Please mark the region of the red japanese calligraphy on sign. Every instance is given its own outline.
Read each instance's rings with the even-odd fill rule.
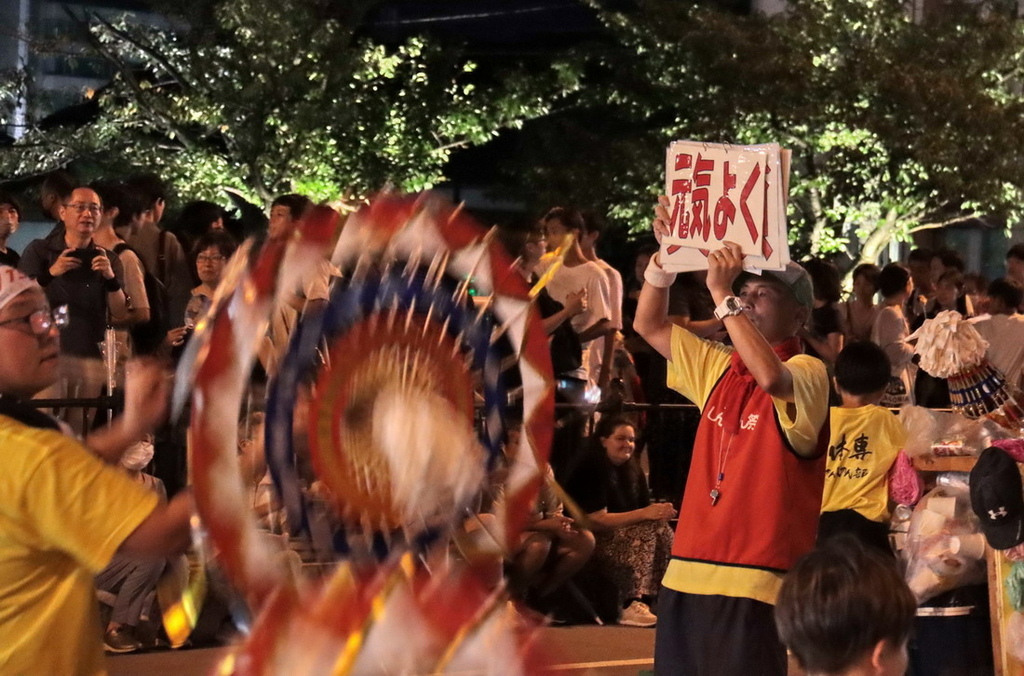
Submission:
[[[670,201],[670,234],[663,239],[662,262],[668,270],[707,269],[706,253],[722,246],[723,241],[732,241],[741,246],[750,270],[782,269],[789,260],[785,223],[785,201],[783,191],[781,152],[776,144],[743,147],[682,141],[673,143],[668,150],[666,165],[666,192]]]

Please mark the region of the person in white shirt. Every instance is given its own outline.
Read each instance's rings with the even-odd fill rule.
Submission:
[[[979,317],[975,324],[975,328],[989,343],[987,354],[989,362],[1003,374],[1011,387],[1018,390],[1022,388],[1021,378],[1024,365],[1024,316],[1016,311],[1024,298],[1024,286],[1014,278],[995,279],[988,287],[989,307],[990,315]]]
[[[605,222],[591,212],[584,217],[584,228],[580,242],[581,250],[585,258],[599,266],[606,277],[609,294],[609,311],[610,315],[609,332],[607,336],[596,339],[590,353],[591,360],[590,367],[591,376],[602,390],[610,379],[612,360],[616,344],[622,340],[618,333],[623,327],[622,315],[624,288],[621,274],[607,262],[598,257],[596,250],[596,243],[605,230]]]
[[[583,290],[586,301],[585,308],[571,318],[570,323],[582,346],[581,365],[573,371],[558,374],[556,402],[580,405],[587,400],[588,390],[593,382],[588,367],[591,362],[589,351],[596,339],[612,331],[607,278],[598,265],[586,259],[580,246],[583,230],[583,221],[578,212],[560,207],[550,210],[541,220],[549,252],[553,252],[565,243],[570,234],[574,236],[561,263],[545,287],[552,299],[567,307]],[[560,412],[553,441],[550,461],[559,482],[565,483],[577,469],[584,454],[583,442],[587,418],[584,407]],[[540,268],[545,270],[555,263],[555,256],[549,255],[541,260]]]
[[[276,373],[292,333],[302,315],[312,310],[325,307],[329,296],[332,279],[341,273],[325,258],[302,273],[298,288],[292,289],[285,302],[277,306],[272,314],[269,328],[259,352],[260,362],[267,374],[272,376]],[[313,203],[307,196],[296,194],[287,194],[278,197],[272,202],[267,233],[268,240],[276,240],[288,236]]]
[[[582,289],[586,289],[587,308],[572,318],[571,323],[579,338],[584,352],[583,364],[574,376],[584,381],[593,380],[588,367],[591,362],[589,352],[596,338],[602,337],[613,330],[608,284],[606,275],[598,265],[585,257],[580,243],[583,238],[584,228],[583,220],[578,212],[560,207],[554,207],[543,217],[542,222],[546,236],[549,253],[557,250],[571,233],[575,238],[569,247],[561,264],[546,286],[552,298],[565,305],[570,294],[578,293]]]

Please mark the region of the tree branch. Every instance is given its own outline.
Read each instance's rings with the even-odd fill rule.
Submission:
[[[90,13],[90,16],[107,30],[120,39],[130,44],[137,49],[145,53],[167,71],[174,81],[185,90],[192,90],[192,83],[161,54],[149,45],[143,43],[130,34],[116,27],[102,17],[94,13]],[[66,7],[64,11],[69,11]]]
[[[117,69],[134,95],[134,99],[141,109],[145,109],[153,119],[157,120],[173,133],[187,149],[194,149],[198,144],[184,128],[163,111],[161,111],[150,105],[149,100],[131,69],[116,55],[106,48],[99,39],[87,30],[90,43],[95,51]],[[74,17],[68,8],[64,8],[68,15]]]

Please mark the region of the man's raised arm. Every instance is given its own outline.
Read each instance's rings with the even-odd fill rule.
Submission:
[[[744,311],[739,314],[725,317],[723,321],[728,332],[731,342],[759,387],[772,397],[793,403],[794,397],[792,376],[760,329],[753,323],[747,314],[749,307],[748,301],[744,300]],[[732,295],[733,284],[743,270],[742,265],[743,256],[739,245],[724,241],[725,247],[710,254],[707,285],[716,306]]]
[[[661,268],[659,259],[660,253],[655,253],[645,273],[645,280],[640,292],[633,325],[634,330],[655,350],[667,359],[671,360],[671,342],[672,324],[668,317],[669,288],[677,276]],[[659,197],[659,204],[655,207],[654,234],[659,243],[663,235],[667,233],[669,217],[667,210],[668,197]]]

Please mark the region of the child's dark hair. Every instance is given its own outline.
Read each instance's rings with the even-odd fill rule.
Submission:
[[[907,260],[908,263],[930,263],[935,253],[930,249],[922,247],[918,247],[911,250],[908,255]]]
[[[114,182],[97,182],[90,186],[98,195],[105,211],[115,207],[119,210],[112,224],[115,228],[129,225],[134,219],[146,209],[137,195],[122,184]]]
[[[587,210],[580,213],[584,226],[584,231],[588,234],[596,232],[599,236],[603,236],[607,229],[607,223],[604,218],[597,212],[593,210]]]
[[[841,673],[854,665],[884,639],[894,649],[901,649],[909,637],[916,612],[916,602],[893,559],[867,547],[850,535],[840,535],[801,558],[785,577],[775,607],[775,620],[781,642],[791,651],[801,668],[810,673]]]
[[[933,258],[938,258],[947,270],[954,269],[963,273],[966,267],[962,256],[954,249],[943,248],[933,252]]]
[[[834,369],[837,385],[844,391],[853,395],[869,395],[883,390],[889,382],[891,369],[890,361],[884,350],[875,343],[868,341],[858,341],[847,344],[837,357]]]

